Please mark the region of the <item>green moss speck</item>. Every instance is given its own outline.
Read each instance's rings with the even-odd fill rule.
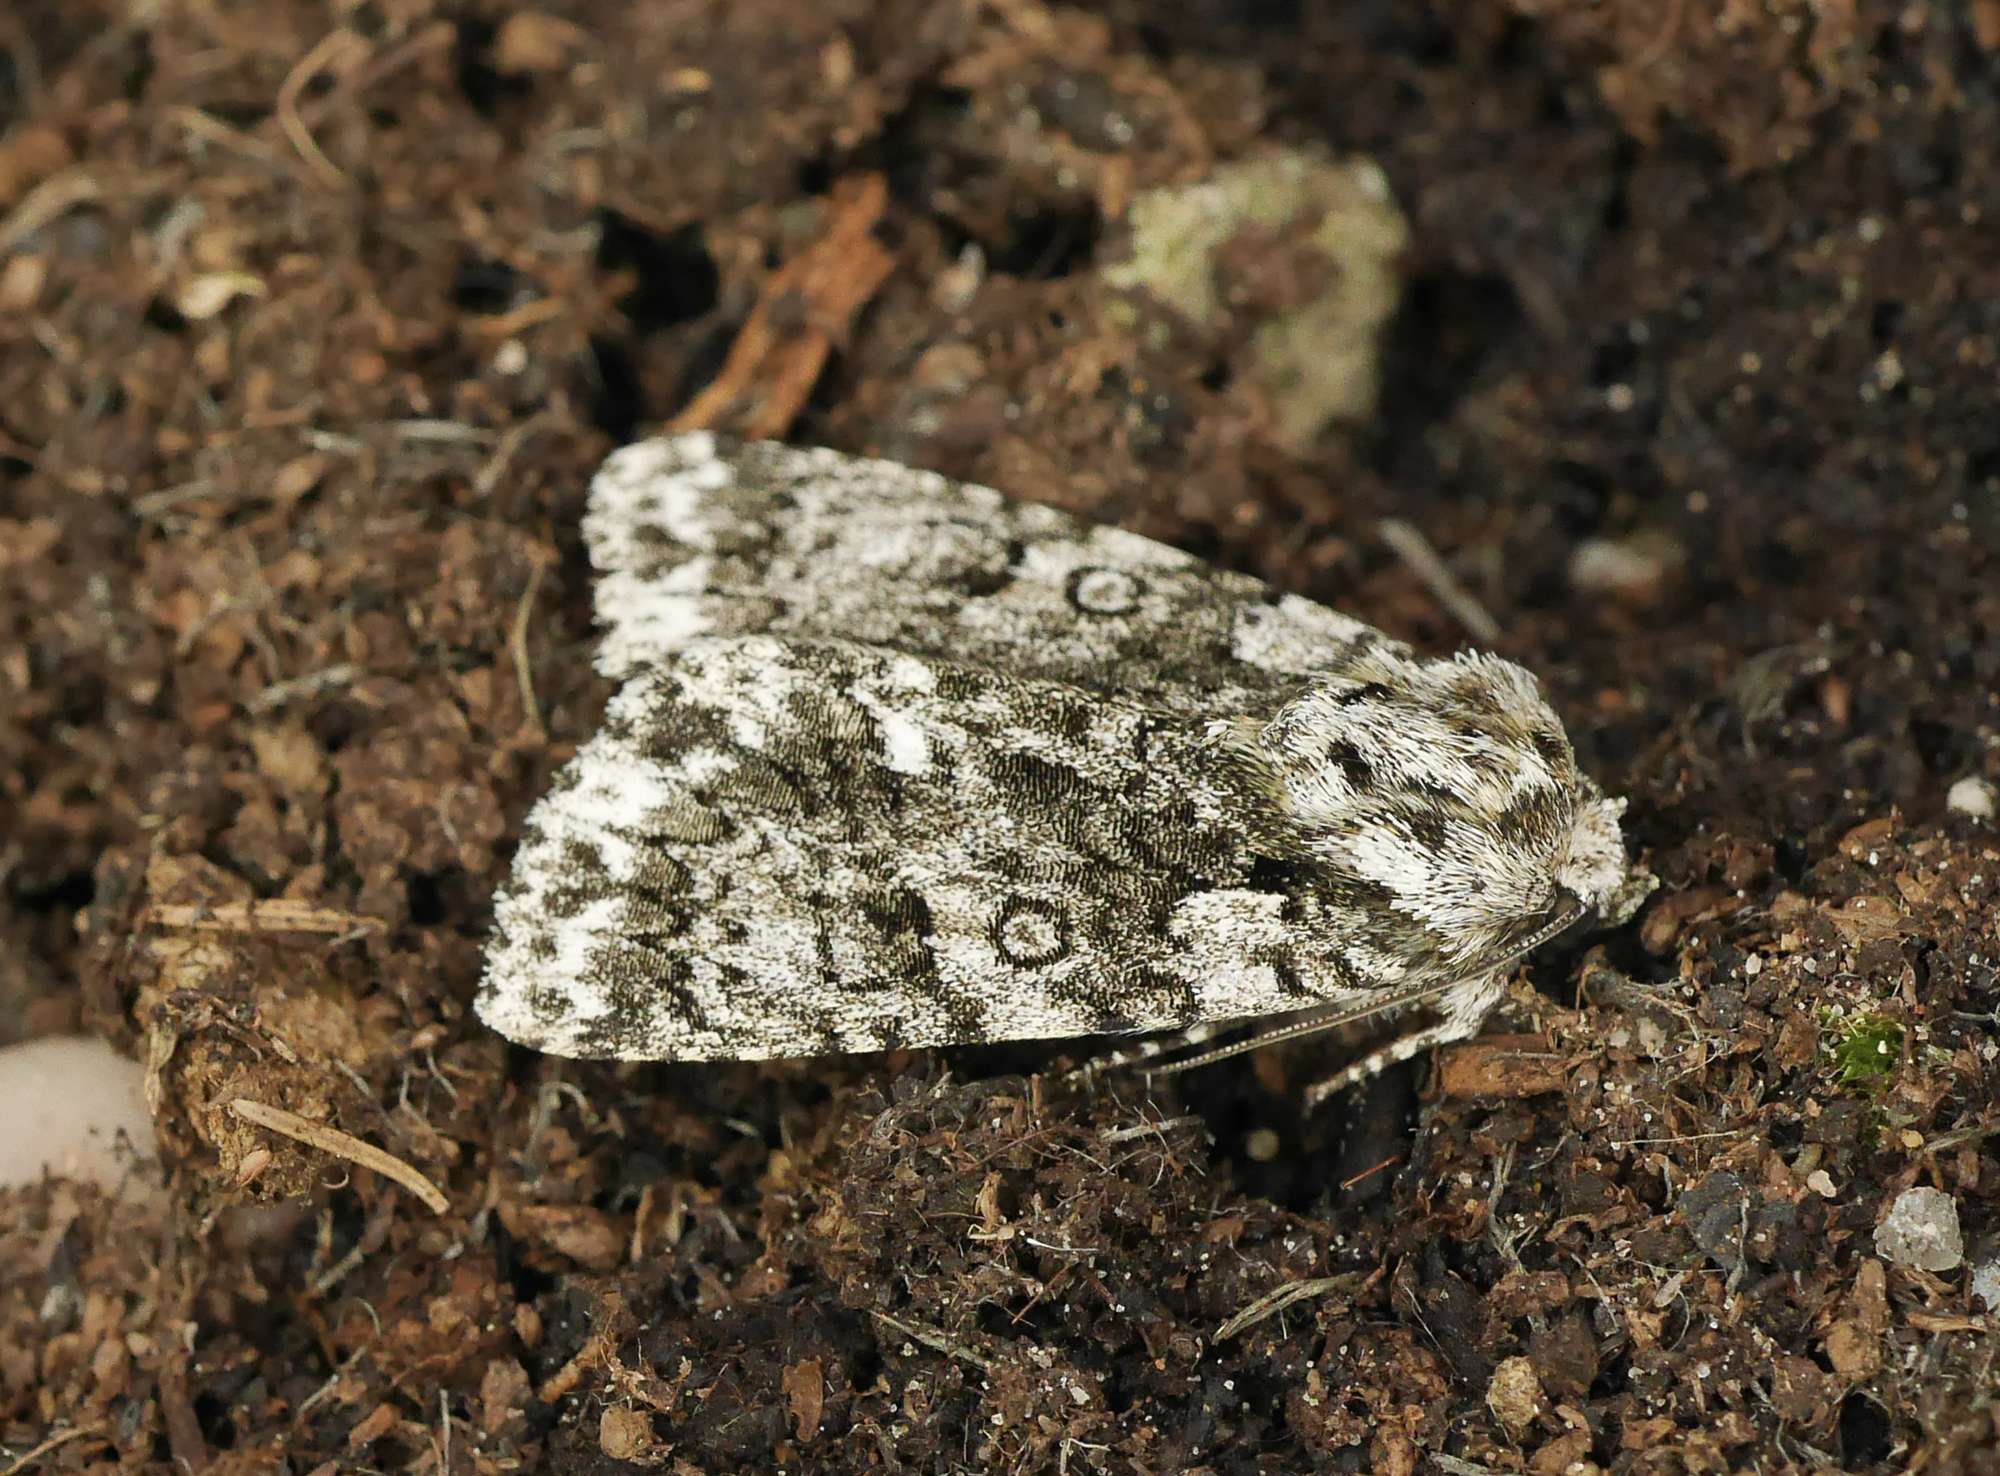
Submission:
[[[1880,1015],[1863,1015],[1847,1023],[1830,1049],[1833,1063],[1842,1084],[1861,1084],[1874,1081],[1891,1074],[1900,1059],[1904,1029],[1893,1020]]]

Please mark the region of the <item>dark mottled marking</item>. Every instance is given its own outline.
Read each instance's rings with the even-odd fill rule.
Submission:
[[[1400,817],[1407,832],[1420,848],[1434,856],[1444,850],[1450,836],[1450,820],[1430,810],[1416,809],[1403,813]]]
[[[1549,729],[1536,728],[1529,731],[1529,742],[1553,773],[1562,774],[1573,766],[1574,760],[1571,746],[1565,737]]]
[[[966,703],[984,694],[988,684],[983,675],[968,668],[944,663],[935,667],[935,695],[940,701],[953,704]]]
[[[566,991],[559,987],[547,985],[537,985],[530,988],[525,995],[530,1011],[538,1021],[545,1025],[553,1025],[567,1018],[570,1010],[570,997]]]
[[[1027,544],[1015,537],[1007,541],[1004,548],[1004,558],[1001,567],[993,568],[975,565],[956,571],[952,583],[969,599],[982,599],[999,593],[1016,583],[1020,563],[1026,554]]]
[[[1106,1007],[1096,1021],[1096,1028],[1103,1033],[1123,1033],[1141,1025],[1142,1020],[1152,1026],[1193,1022],[1198,1015],[1194,991],[1187,980],[1147,965],[1120,971],[1115,978],[1113,990],[1117,1003]]]
[[[1475,718],[1487,723],[1495,721],[1511,721],[1509,709],[1479,672],[1467,670],[1448,686],[1448,696],[1461,715],[1469,719]]]
[[[874,929],[875,940],[889,965],[885,977],[850,980],[848,986],[877,987],[893,982],[935,984],[937,977],[936,957],[930,941],[936,927],[930,904],[920,893],[904,887],[893,890],[865,893],[855,900],[860,913]]]
[[[691,845],[707,845],[723,840],[733,829],[717,811],[702,804],[691,794],[677,795],[667,804],[648,813],[642,823],[641,836],[648,843],[668,841]]]
[[[745,753],[733,767],[707,780],[705,788],[710,808],[721,811],[788,819],[808,819],[819,810],[812,783],[772,759]]]
[[[1259,855],[1252,861],[1245,878],[1245,885],[1249,890],[1277,894],[1287,894],[1298,891],[1305,879],[1309,869],[1297,861]]]
[[[1310,1001],[1319,997],[1316,992],[1306,986],[1296,966],[1289,958],[1278,956],[1267,960],[1272,968],[1280,991],[1288,996]]]
[[[988,768],[997,789],[1013,811],[1034,816],[1039,822],[1055,824],[1066,844],[1074,844],[1085,809],[1103,802],[1101,791],[1071,766],[1028,753],[1003,753],[995,757]]]
[[[1073,744],[1087,744],[1092,736],[1096,721],[1096,710],[1094,704],[1062,694],[1054,694],[1039,714],[1049,729]]]
[[[630,745],[643,760],[665,767],[678,763],[690,753],[703,749],[727,752],[734,744],[723,712],[668,694],[649,706],[642,723],[627,728],[619,737],[619,742]]]
[[[1327,761],[1340,769],[1351,790],[1358,794],[1367,792],[1374,784],[1374,769],[1354,743],[1344,741],[1329,746],[1326,755]]]
[[[1460,791],[1428,779],[1416,778],[1405,781],[1395,792],[1415,805],[1405,807],[1418,809],[1437,816],[1465,820],[1473,818],[1474,810]]]
[[[1572,822],[1574,812],[1574,800],[1571,790],[1539,786],[1517,795],[1494,823],[1501,834],[1551,840]]]
[[[557,881],[547,889],[544,908],[550,917],[565,919],[576,917],[594,902],[616,895],[598,847],[570,838],[564,842]]]
[[[709,1017],[693,987],[695,971],[687,959],[671,955],[634,958],[630,949],[616,944],[602,949],[586,971],[586,979],[603,991],[608,1011],[582,1025],[577,1034],[579,1046],[588,1054],[615,1055],[659,1034],[662,1018],[671,1019],[690,1029],[710,1030]]]
[[[1371,701],[1387,701],[1393,696],[1387,687],[1376,681],[1365,681],[1329,693],[1329,700],[1335,705],[1345,707]]]

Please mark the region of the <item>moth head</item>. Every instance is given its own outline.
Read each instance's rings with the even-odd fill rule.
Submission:
[[[1316,862],[1326,890],[1336,901],[1343,892],[1419,923],[1443,953],[1463,962],[1514,952],[1589,911],[1617,919],[1631,875],[1618,823],[1624,802],[1608,799],[1577,767],[1569,740],[1533,676],[1518,665],[1481,653],[1429,661],[1392,648],[1371,652],[1308,684],[1249,738],[1272,783],[1289,854]]]

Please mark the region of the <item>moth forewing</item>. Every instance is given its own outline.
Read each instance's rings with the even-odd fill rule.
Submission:
[[[1351,1071],[1474,1032],[1499,994],[1507,965],[1569,906],[1615,918],[1644,892],[1619,839],[1617,811],[1576,768],[1567,738],[1528,672],[1491,656],[1427,659],[1357,621],[1139,537],[892,464],[690,434],[625,448],[595,480],[584,530],[599,571],[600,667],[627,680],[592,737],[533,811],[498,911],[478,1012],[507,1037],[563,1055],[631,1059],[731,1059],[1183,1027],[1269,1016],[1284,1035],[1305,1015],[1348,1018],[1426,1003],[1434,1020]]]

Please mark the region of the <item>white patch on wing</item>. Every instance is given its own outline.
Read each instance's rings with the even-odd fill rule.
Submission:
[[[1272,604],[1248,602],[1237,607],[1230,637],[1231,654],[1238,660],[1261,670],[1304,676],[1327,672],[1330,662],[1357,641],[1373,639],[1387,645],[1386,639],[1364,623],[1291,594]]]
[[[883,747],[882,760],[891,771],[913,777],[926,775],[931,769],[928,739],[921,724],[874,693],[858,686],[851,691],[852,698],[876,719],[879,726]]]

